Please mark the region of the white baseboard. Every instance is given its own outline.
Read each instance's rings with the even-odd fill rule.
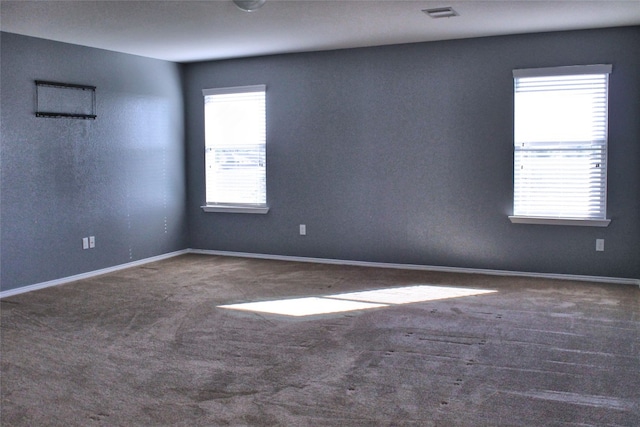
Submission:
[[[185,254],[191,252],[187,249],[160,255],[110,267],[63,278],[21,287],[4,291],[0,291],[0,299],[11,296],[32,291],[60,285],[75,281],[89,278],[129,268],[138,266],[166,259]]]
[[[305,257],[262,254],[239,252],[195,249],[189,249],[188,253],[198,254],[224,256],[263,259],[301,262],[368,267],[415,270],[460,273],[537,278],[582,281],[607,283],[616,284],[626,284],[640,286],[640,279],[608,277],[562,274],[509,271],[505,270],[499,270],[453,267],[436,266],[409,264],[387,263],[360,261]]]
[[[454,267],[374,262],[320,258],[276,255],[226,251],[192,249],[186,249],[136,261],[76,275],[3,291],[0,291],[0,299],[14,295],[64,284],[154,262],[189,253],[196,254],[249,258],[312,263],[367,267],[444,272],[506,276],[569,280],[631,285],[640,286],[640,279],[608,277],[561,274],[525,272]]]

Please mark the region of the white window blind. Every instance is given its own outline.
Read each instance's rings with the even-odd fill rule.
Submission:
[[[206,206],[235,206],[266,207],[266,85],[213,89],[204,89],[205,142]]]
[[[611,65],[582,66],[539,69],[514,70],[514,216],[593,220],[606,219],[607,137],[608,81]]]

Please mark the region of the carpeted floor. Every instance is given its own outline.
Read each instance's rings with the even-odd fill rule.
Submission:
[[[189,255],[1,300],[1,426],[569,426],[640,426],[640,289],[633,286],[520,278],[394,270],[205,256]],[[336,313],[295,316],[234,310],[219,305],[308,297],[344,301],[338,294],[419,285],[494,292],[423,300]]]

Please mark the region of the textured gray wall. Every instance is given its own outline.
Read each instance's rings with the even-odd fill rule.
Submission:
[[[0,195],[1,269],[1,289],[6,290],[91,271],[186,248],[187,244],[185,205],[186,199],[183,108],[181,66],[172,63],[11,34],[1,33],[1,191]],[[35,118],[35,79],[97,86],[97,120]],[[82,237],[96,235],[96,249],[82,250]]]
[[[267,57],[186,65],[183,82],[177,64],[10,34],[1,33],[0,257],[0,289],[7,290],[142,259],[187,247],[355,260],[640,278],[640,53],[640,27],[502,37]],[[512,69],[591,63],[613,63],[610,96],[609,216],[614,222],[607,228],[512,225],[506,217],[511,211],[512,175]],[[271,209],[268,215],[203,214],[203,151],[202,88],[267,83],[268,87],[268,196]],[[35,79],[97,85],[98,120],[47,119],[35,117]],[[97,249],[81,250],[81,237],[96,235]],[[595,252],[595,238],[605,238],[606,252]],[[307,224],[308,236],[298,236],[299,223]],[[187,123],[187,159],[184,155],[184,119]],[[183,116],[181,83],[187,106]]]
[[[190,243],[193,248],[373,261],[553,273],[640,278],[640,53],[640,27],[499,37],[278,56],[186,65],[185,78]],[[611,62],[608,202],[609,228],[602,228],[511,224],[507,217],[512,208],[513,69]],[[203,202],[203,88],[261,84],[267,84],[268,202],[272,210],[266,215],[204,213],[199,207]],[[595,238],[605,238],[606,252],[595,252]],[[307,236],[297,235],[300,223],[307,224]]]

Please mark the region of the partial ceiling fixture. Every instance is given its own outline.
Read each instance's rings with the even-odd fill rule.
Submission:
[[[233,0],[233,3],[240,9],[247,12],[251,12],[256,10],[263,6],[266,2],[266,0]]]
[[[434,8],[421,10],[426,14],[432,18],[436,19],[439,18],[448,18],[460,15],[451,7],[441,7],[439,8]]]

